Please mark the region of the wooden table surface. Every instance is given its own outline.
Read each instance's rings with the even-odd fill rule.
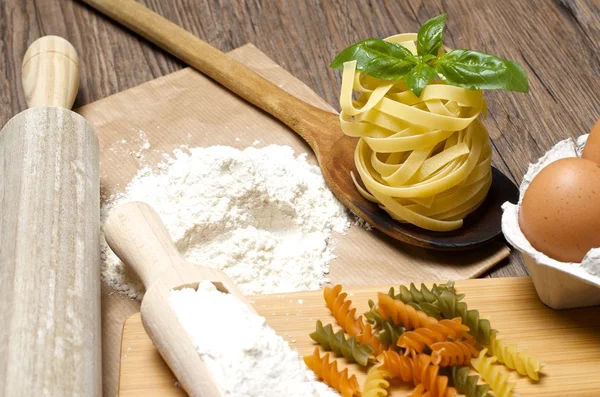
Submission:
[[[370,0],[358,1],[336,0],[141,0],[144,4],[225,52],[251,41],[267,55],[304,82],[336,108],[341,75],[327,66],[336,53],[350,44],[368,37],[384,37],[402,32],[413,32],[426,20],[443,12],[448,14],[445,42],[451,47],[477,49],[520,62],[530,78],[530,93],[526,95],[502,92],[486,93],[489,106],[488,126],[494,149],[493,164],[518,184],[531,161],[536,159],[559,140],[587,132],[600,114],[600,0],[450,0],[426,1]],[[81,62],[81,84],[75,108],[180,69],[185,65],[75,0],[0,0],[0,126],[26,107],[20,81],[20,64],[26,49],[37,37],[50,34],[66,37],[78,50]],[[521,257],[514,252],[508,261],[490,272],[491,277],[527,275]]]

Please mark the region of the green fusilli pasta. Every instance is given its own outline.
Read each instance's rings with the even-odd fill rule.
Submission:
[[[372,324],[374,329],[381,329],[384,321],[386,320],[374,309],[376,305],[373,300],[369,300],[368,302],[369,308],[370,310],[364,313],[364,316],[368,322]]]
[[[395,350],[398,350],[396,344],[399,338],[405,331],[401,325],[397,325],[393,323],[392,319],[389,318],[385,319],[375,309],[375,303],[370,299],[368,303],[371,310],[365,313],[364,316],[368,322],[372,323],[374,328],[378,331],[376,334],[380,339],[382,344],[389,346]]]
[[[452,319],[456,317],[460,317],[463,323],[469,327],[469,333],[475,337],[478,342],[485,345],[489,345],[492,331],[490,323],[487,319],[480,319],[480,313],[476,310],[468,310],[467,304],[462,301],[464,294],[457,294],[454,288],[454,282],[448,282],[450,283],[439,285],[434,284],[430,291],[423,283],[419,289],[412,283],[409,288],[402,286],[399,287],[399,294],[395,294],[392,287],[388,293],[392,297],[399,300],[428,315],[439,320],[444,319]]]
[[[444,291],[455,293],[454,282],[451,281],[440,285],[434,284],[430,291],[427,287],[422,283],[420,289],[416,287],[414,283],[411,283],[409,287],[401,285],[398,289],[399,293],[396,294],[393,287],[389,290],[388,295],[409,305],[416,309],[425,313],[429,316],[439,320],[444,318],[443,317],[440,309],[437,304],[439,295]],[[458,299],[461,300],[465,295],[457,295]]]
[[[457,366],[453,366],[450,372],[450,376],[449,377],[453,386],[457,389],[457,391],[463,394],[467,397],[491,397],[493,396],[489,391],[489,385],[485,384],[478,384],[479,376],[475,375],[469,375],[470,368],[466,366],[461,367]]]
[[[415,303],[419,304],[424,303],[434,303],[439,295],[444,291],[448,291],[456,294],[454,287],[454,282],[451,281],[440,285],[434,284],[431,290],[427,288],[423,283],[419,289],[412,282],[408,288],[403,285],[399,286],[398,294],[394,294],[394,290],[392,287],[388,294],[395,299],[403,301],[405,303]],[[462,295],[457,295],[460,300],[465,296],[461,294]]]
[[[346,338],[344,332],[341,330],[335,333],[331,324],[324,327],[321,321],[319,319],[316,324],[316,329],[310,336],[314,341],[318,343],[326,350],[331,351],[338,356],[342,356],[348,360],[348,361],[355,362],[363,366],[368,365],[370,357],[374,350],[369,346],[365,344],[361,344],[356,341],[354,337]]]
[[[441,292],[436,303],[435,304],[441,311],[443,318],[450,319],[457,317],[461,318],[463,323],[469,327],[469,333],[475,337],[478,343],[485,345],[489,345],[490,341],[490,337],[493,331],[489,320],[480,318],[480,313],[476,310],[468,310],[467,303],[460,301],[461,297],[447,290]]]
[[[402,326],[394,324],[391,319],[387,319],[383,321],[381,329],[377,334],[383,344],[391,347],[395,350],[398,350],[397,346],[397,342],[400,336],[404,333],[404,329]]]

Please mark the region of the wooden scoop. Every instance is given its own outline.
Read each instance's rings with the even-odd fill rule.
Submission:
[[[396,239],[413,245],[442,250],[473,248],[501,235],[501,204],[506,201],[516,201],[518,194],[516,186],[500,172],[495,169],[491,189],[486,200],[477,211],[469,216],[461,229],[450,232],[432,232],[407,224],[402,224],[394,220],[384,211],[361,196],[351,180],[350,171],[356,173],[353,156],[358,139],[344,136],[339,124],[338,115],[313,107],[286,92],[212,46],[133,0],[82,0],[106,15],[124,25],[221,84],[239,96],[280,120],[303,138],[312,148],[319,162],[324,179],[337,198],[348,208],[378,230]]]
[[[211,397],[222,396],[223,393],[213,380],[211,374],[195,349],[191,339],[180,324],[170,304],[170,290],[190,287],[196,289],[200,281],[210,280],[220,291],[232,294],[250,306],[254,310],[229,277],[219,270],[186,262],[176,248],[159,216],[149,205],[139,202],[130,202],[119,207],[113,211],[104,226],[105,237],[110,247],[123,262],[133,268],[145,286],[146,290],[141,307],[141,316],[144,327],[159,352],[186,391],[191,396]]]

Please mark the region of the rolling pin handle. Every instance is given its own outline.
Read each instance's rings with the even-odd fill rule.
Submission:
[[[44,36],[33,42],[26,52],[22,64],[22,83],[27,103],[30,108],[34,107],[49,106],[60,107],[71,109],[75,100],[79,86],[79,59],[75,49],[66,39],[56,36]]]
[[[151,206],[142,202],[130,202],[115,208],[105,223],[103,229],[107,243],[116,255],[127,265],[133,268],[147,289],[160,277],[163,272],[181,263],[183,259],[177,248],[173,243],[167,230],[159,216]]]

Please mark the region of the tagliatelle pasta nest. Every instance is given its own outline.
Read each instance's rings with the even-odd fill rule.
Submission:
[[[487,109],[482,91],[462,88],[435,81],[426,86],[419,98],[401,81],[387,81],[363,74],[356,70],[356,60],[344,63],[340,102],[341,108],[340,119],[342,129],[346,135],[360,138],[355,151],[355,164],[364,189],[352,175],[359,192],[367,199],[378,204],[396,220],[410,223],[425,229],[435,231],[448,231],[460,228],[465,217],[479,207],[484,200],[491,185],[491,149],[487,131],[481,121]],[[403,45],[416,54],[415,42],[417,34],[402,34],[387,38],[386,41]]]

